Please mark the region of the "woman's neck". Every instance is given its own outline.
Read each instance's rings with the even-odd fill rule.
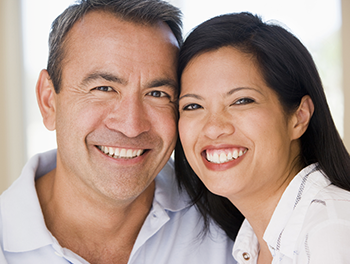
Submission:
[[[267,244],[263,238],[265,231],[268,226],[272,216],[279,201],[283,193],[288,185],[290,181],[280,186],[274,190],[273,190],[270,185],[270,189],[265,191],[262,188],[259,192],[251,193],[244,197],[233,197],[235,198],[230,200],[240,211],[245,217],[249,223],[252,227],[254,232],[257,237],[260,248],[258,260],[257,264],[262,264],[271,263],[272,257]]]

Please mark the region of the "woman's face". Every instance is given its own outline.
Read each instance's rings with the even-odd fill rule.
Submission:
[[[254,59],[250,56],[232,47],[224,47],[217,50],[204,53],[192,59],[183,72],[181,80],[182,89],[179,101],[180,118],[179,123],[179,133],[186,156],[193,169],[210,191],[219,195],[227,197],[232,201],[246,195],[257,195],[262,198],[286,186],[295,174],[291,173],[292,162],[299,153],[299,145],[295,142],[294,123],[293,118],[286,116],[275,92],[266,85]]]

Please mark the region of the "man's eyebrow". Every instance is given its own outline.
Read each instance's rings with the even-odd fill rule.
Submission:
[[[162,87],[166,87],[170,88],[173,93],[177,99],[177,97],[179,92],[178,84],[177,81],[174,80],[170,78],[160,78],[162,79],[157,79],[152,81],[147,84],[146,83],[146,88],[153,88]]]
[[[152,81],[146,86],[149,88],[154,88],[158,87],[167,86],[171,88],[176,92],[178,91],[178,85],[176,81],[172,79],[157,79]]]
[[[101,72],[93,72],[95,73],[88,74],[83,80],[81,84],[83,85],[87,85],[90,82],[96,80],[103,79],[110,82],[114,82],[122,84],[126,84],[126,81],[117,76],[113,74]]]

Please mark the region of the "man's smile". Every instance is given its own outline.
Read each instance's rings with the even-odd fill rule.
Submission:
[[[147,150],[141,149],[134,149],[120,148],[116,148],[104,146],[97,146],[97,148],[107,155],[116,159],[132,159],[140,156]]]

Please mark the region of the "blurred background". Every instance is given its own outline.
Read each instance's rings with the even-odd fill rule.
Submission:
[[[50,132],[44,127],[35,96],[35,86],[40,70],[46,68],[48,52],[48,37],[52,21],[67,7],[75,2],[74,0],[0,0],[0,170],[0,193],[4,190],[19,176],[23,166],[28,159],[37,153],[45,151],[56,147],[55,132]],[[286,28],[299,38],[309,50],[313,56],[322,78],[330,107],[338,129],[348,149],[350,149],[350,109],[346,107],[350,100],[350,18],[350,0],[194,0],[167,0],[183,11],[184,37],[198,24],[216,15],[227,13],[246,11],[261,15],[264,21],[272,21],[281,25]]]

